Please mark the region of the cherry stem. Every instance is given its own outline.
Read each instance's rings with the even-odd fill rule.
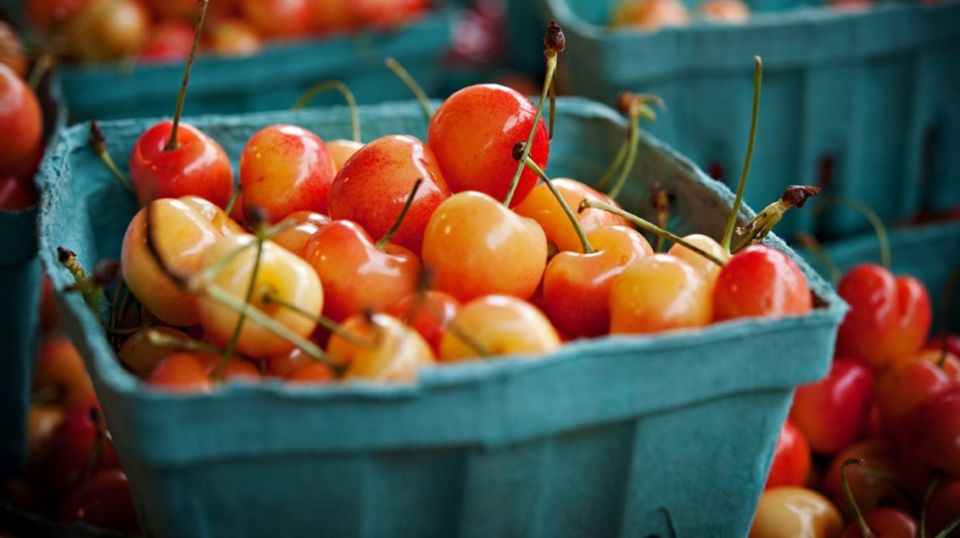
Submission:
[[[183,78],[178,96],[169,140],[165,146],[163,151],[171,151],[176,149],[179,145],[177,139],[178,129],[184,106],[186,93],[192,68],[199,45],[201,34],[210,0],[202,0],[201,8],[198,20],[196,26],[191,51],[186,64]]]
[[[37,91],[44,77],[51,69],[54,65],[54,58],[52,55],[44,53],[39,55],[28,75],[27,84],[31,90]]]
[[[826,270],[831,280],[834,285],[838,282],[841,276],[841,272],[836,264],[827,253],[822,244],[812,235],[808,233],[799,233],[796,238],[797,242],[819,260]]]
[[[670,214],[670,194],[656,181],[651,187],[651,202],[657,216],[657,223],[662,229],[668,230]],[[663,252],[665,244],[665,236],[658,236],[655,247],[655,252]]]
[[[742,203],[754,149],[757,130],[762,80],[763,64],[760,56],[755,56],[754,89],[750,132],[743,166],[734,204],[729,217],[721,245],[729,253],[734,231]]]
[[[447,325],[446,329],[462,342],[480,357],[492,357],[494,354],[483,344],[461,327],[454,320],[450,320]]]
[[[630,221],[636,226],[657,236],[664,236],[668,239],[687,248],[710,261],[722,267],[725,262],[694,244],[671,232],[660,227],[655,224],[615,206],[596,200],[586,198],[581,201],[579,208],[581,212],[588,208],[600,209],[622,217]]]
[[[527,157],[526,162],[527,167],[533,171],[546,185],[555,198],[561,206],[564,212],[570,221],[580,241],[584,253],[589,254],[596,251],[589,242],[587,236],[580,223],[576,215],[566,200],[542,169],[531,158]],[[515,156],[518,153],[515,146]]]
[[[222,350],[213,345],[190,338],[162,332],[156,329],[147,329],[145,333],[147,341],[155,346],[173,348],[191,352],[221,354]]]
[[[315,322],[322,327],[341,337],[345,340],[357,346],[373,349],[376,347],[376,343],[361,337],[345,329],[333,320],[322,315],[316,315],[301,308],[296,305],[281,298],[271,291],[267,291],[262,295],[261,299],[264,304],[275,304],[281,307],[289,310],[305,318]]]
[[[550,140],[553,140],[554,132],[556,113],[556,102],[557,92],[556,87],[557,85],[556,78],[555,76],[550,86],[549,95],[549,129],[548,131]]]
[[[392,57],[388,57],[385,61],[385,65],[403,82],[414,95],[422,109],[428,123],[433,118],[434,111],[427,95],[423,88],[403,66]]]
[[[866,204],[859,200],[846,196],[838,195],[827,199],[822,203],[813,208],[813,213],[815,217],[828,208],[838,206],[847,208],[857,212],[867,219],[873,228],[878,241],[880,252],[881,265],[889,270],[891,266],[891,262],[892,258],[890,244],[887,230],[882,220],[876,212]]]
[[[316,96],[325,91],[335,90],[342,95],[349,109],[351,118],[352,140],[356,142],[361,142],[361,127],[357,103],[353,93],[346,84],[338,80],[332,80],[319,83],[310,88],[290,107],[294,110],[299,110],[304,108],[310,104]]]
[[[230,339],[218,362],[212,374],[212,378],[216,381],[220,381],[229,362],[234,356],[243,325],[247,316],[247,312],[255,290],[261,262],[263,250],[264,239],[258,234],[255,241],[256,247],[256,251],[253,268],[246,292],[243,306],[239,312],[237,321]]]
[[[416,195],[423,182],[423,178],[418,178],[414,184],[410,192],[407,197],[399,215],[385,235],[376,242],[376,248],[381,251],[385,251],[390,242],[399,230],[413,203]]]
[[[192,277],[188,283],[187,287],[193,289],[199,289],[210,282],[217,274],[244,252],[256,244],[255,242],[243,245],[221,258],[215,263],[196,276]],[[266,241],[278,233],[297,225],[295,221],[291,219],[280,223],[274,226],[263,229],[259,235]]]
[[[613,187],[607,193],[610,198],[616,200],[619,196],[634,166],[636,158],[639,142],[639,115],[631,112],[630,117],[630,126],[628,131],[627,150],[623,165]]]
[[[736,244],[731,251],[735,253],[752,244],[759,244],[769,235],[782,219],[786,212],[795,207],[802,207],[810,197],[818,196],[822,189],[816,186],[796,185],[789,185],[780,198],[767,206],[753,218],[745,224],[738,228],[739,238]]]
[[[96,121],[90,122],[90,135],[89,140],[95,152],[116,181],[121,187],[132,193],[135,192],[130,182],[119,170],[106,147],[105,138]]]
[[[229,216],[238,202],[241,194],[241,190],[239,186],[235,186],[234,190],[228,203],[224,210],[225,214]]]
[[[628,151],[632,134],[628,131],[628,137],[621,143],[613,160],[594,187],[598,190],[603,190],[612,179],[614,174],[622,165]],[[629,129],[633,130],[633,125],[632,122]]]
[[[63,247],[58,247],[58,256],[61,263],[71,274],[74,278],[75,284],[68,287],[66,291],[79,291],[85,303],[93,311],[95,315],[99,316],[100,303],[103,293],[102,288],[94,283],[77,258],[75,253]]]
[[[546,44],[545,52],[546,60],[546,73],[543,86],[533,119],[531,129],[524,147],[521,158],[517,159],[518,165],[504,202],[505,206],[510,207],[519,184],[520,178],[526,166],[526,162],[532,148],[542,116],[544,106],[548,99],[549,90],[553,81],[556,71],[558,54],[562,48],[558,49],[552,48],[550,44]],[[552,20],[547,32],[548,39],[554,29],[560,29]]]
[[[855,458],[851,458],[844,461],[841,467],[841,478],[844,494],[848,504],[854,513],[863,538],[872,538],[874,534],[867,524],[852,492],[846,473],[846,469],[848,465],[857,465],[862,466],[866,463],[863,459]]]
[[[956,291],[960,277],[960,266],[951,273],[949,278],[938,307],[939,313],[939,332],[941,336],[940,355],[937,364],[941,370],[945,367],[946,361],[949,354],[948,337],[948,327],[947,323],[950,303]]]
[[[923,538],[927,537],[926,528],[926,518],[929,501],[940,482],[942,477],[938,472],[933,478],[925,491],[920,513],[919,530],[918,537]]]
[[[960,526],[960,516],[951,522],[938,533],[934,538],[948,538],[952,532]]]

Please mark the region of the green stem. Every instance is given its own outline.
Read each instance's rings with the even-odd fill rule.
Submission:
[[[168,151],[175,150],[179,145],[177,139],[178,129],[184,106],[187,87],[198,47],[206,15],[210,0],[202,0],[201,9],[196,27],[191,51],[187,61],[177,101],[169,140],[165,146],[163,151]]]
[[[391,57],[385,60],[386,65],[408,88],[414,95],[421,107],[428,122],[432,119],[434,111],[429,101],[427,94],[423,89],[403,66],[393,58]]]
[[[852,458],[844,461],[841,467],[841,480],[844,493],[847,503],[854,512],[856,521],[861,531],[862,538],[873,538],[874,534],[865,521],[851,489],[846,474],[846,469],[848,465],[855,465],[864,466],[864,459]]]
[[[235,186],[234,191],[224,211],[227,216],[230,216],[232,213],[234,208],[238,202],[241,194],[241,190],[239,186]]]
[[[175,348],[190,352],[220,354],[224,351],[215,346],[190,338],[186,338],[165,333],[159,331],[154,329],[147,329],[146,334],[147,341],[156,346],[168,348]]]
[[[629,148],[630,140],[632,136],[631,131],[628,130],[628,137],[621,143],[613,160],[603,174],[595,186],[596,190],[601,191],[605,189],[607,185],[612,179],[615,172],[621,167]],[[632,130],[632,122],[630,128]]]
[[[585,198],[580,205],[580,210],[587,208],[594,208],[603,210],[622,217],[630,221],[638,227],[658,236],[664,236],[673,242],[681,245],[696,253],[721,267],[725,264],[723,261],[705,250],[679,236],[660,227],[655,224],[615,206],[595,200]]]
[[[729,253],[735,226],[739,215],[754,150],[758,120],[763,67],[762,60],[759,56],[755,56],[754,90],[751,123],[747,149],[735,201],[730,214],[722,241],[721,246]]]
[[[450,320],[447,325],[446,329],[462,342],[480,357],[492,357],[493,353],[484,345],[468,333],[453,320]]]
[[[546,55],[547,59],[545,80],[539,101],[537,105],[530,132],[527,140],[524,146],[522,156],[518,161],[518,165],[513,178],[504,202],[505,206],[510,207],[519,184],[520,178],[526,166],[526,161],[531,151],[542,116],[544,106],[547,101],[548,97],[549,88],[555,74],[557,63],[557,52],[548,50]]]
[[[834,286],[838,282],[841,276],[841,272],[839,268],[826,252],[822,244],[813,236],[807,233],[802,233],[797,235],[797,241],[808,251],[817,258],[826,270]]]
[[[106,147],[105,137],[99,127],[96,121],[90,122],[90,142],[95,152],[105,167],[111,174],[119,186],[132,193],[136,192],[126,176],[119,170]]]
[[[390,242],[399,230],[403,222],[411,207],[417,193],[423,182],[423,178],[418,178],[414,184],[410,192],[407,197],[399,215],[385,235],[378,240],[375,246],[379,250],[384,252]]]
[[[356,142],[361,142],[361,128],[359,114],[356,100],[353,93],[346,84],[338,80],[320,82],[310,88],[290,107],[294,110],[299,110],[305,108],[316,96],[325,91],[334,90],[340,93],[343,97],[349,109],[351,117],[352,136],[352,140]]]
[[[630,118],[630,124],[628,138],[628,148],[624,164],[614,185],[608,193],[609,198],[616,200],[619,196],[634,166],[636,158],[639,142],[639,114],[635,113],[631,113]]]
[[[542,169],[531,159],[527,156],[526,164],[546,185],[561,206],[564,212],[570,221],[580,241],[584,253],[588,254],[596,251],[589,242],[587,237],[576,215],[566,200]]]
[[[881,265],[889,270],[891,265],[892,256],[888,234],[885,226],[882,220],[876,212],[866,204],[856,199],[845,196],[835,196],[826,200],[821,204],[817,205],[813,210],[814,217],[828,208],[837,206],[849,208],[859,213],[866,218],[874,229],[878,242],[880,251]]]
[[[237,321],[230,339],[217,364],[212,374],[212,378],[217,381],[221,380],[226,367],[231,359],[233,358],[243,325],[246,319],[246,315],[255,290],[262,257],[264,240],[258,235],[255,240],[256,248],[256,252],[250,279],[246,290],[243,308],[239,312]]]
[[[921,538],[925,538],[927,536],[926,527],[926,518],[929,501],[940,482],[942,477],[939,473],[934,476],[924,494],[920,515],[919,528],[919,532],[917,536]]]
[[[960,517],[959,517],[951,522],[942,530],[934,538],[949,538],[950,534],[956,529],[960,526]]]
[[[307,311],[294,304],[279,297],[276,294],[268,292],[262,296],[262,301],[266,304],[272,303],[282,307],[316,323],[322,327],[339,336],[351,343],[358,346],[368,348],[374,348],[376,344],[349,331],[343,329],[343,327],[332,320],[321,315],[317,315]]]

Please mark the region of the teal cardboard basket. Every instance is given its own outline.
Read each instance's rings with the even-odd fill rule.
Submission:
[[[796,386],[822,377],[829,369],[835,334],[846,307],[812,269],[797,258],[818,298],[818,308],[803,317],[745,320],[648,337],[611,337],[573,342],[546,357],[508,358],[425,369],[412,385],[343,384],[321,387],[290,387],[277,382],[229,385],[209,395],[174,396],[149,390],[121,367],[98,320],[76,295],[58,293],[64,320],[89,367],[138,506],[143,527],[149,536],[623,536],[667,535],[672,523],[679,535],[745,535],[765,480],[771,454]],[[66,130],[60,146],[44,163],[44,202],[41,214],[41,256],[58,291],[71,281],[56,259],[57,245],[74,249],[85,266],[118,255],[126,224],[137,209],[136,201],[113,182],[86,145],[86,125]],[[663,144],[644,136],[635,173],[622,201],[629,207],[643,207],[649,180],[657,179],[677,195],[675,231],[721,234],[733,195]],[[549,173],[592,180],[601,174],[625,132],[625,122],[611,109],[582,99],[560,99]],[[235,160],[250,134],[273,122],[297,123],[325,137],[344,137],[351,129],[345,108],[189,119],[219,141]],[[407,102],[360,108],[367,139],[393,133],[425,136],[426,125],[417,103]],[[125,155],[149,120],[102,123],[115,156]],[[778,238],[769,243],[794,255]]]
[[[698,21],[687,27],[644,33],[632,29],[612,30],[607,25],[616,0],[536,0],[543,20],[554,17],[566,31],[567,49],[561,57],[563,78],[572,92],[611,104],[622,89],[662,95],[669,107],[648,130],[705,169],[720,168],[729,186],[738,180],[749,130],[754,55],[762,55],[765,66],[757,145],[747,194],[756,205],[777,199],[785,183],[822,183],[829,193],[861,198],[889,221],[911,216],[921,209],[939,210],[960,206],[960,76],[960,3],[882,2],[862,13],[842,12],[820,7],[824,2],[746,0],[756,14],[743,25],[727,25]],[[785,237],[816,227],[837,238],[866,230],[863,221],[845,213],[816,224],[807,213],[799,212],[786,217],[779,232]],[[699,1],[684,0],[693,11]]]
[[[14,476],[25,462],[27,417],[30,401],[30,389],[39,328],[39,308],[42,280],[40,263],[37,257],[37,225],[38,207],[19,211],[0,211],[0,280],[3,284],[0,288],[0,382],[0,480]],[[38,94],[43,110],[48,149],[53,146],[58,130],[64,125],[65,111],[62,104],[57,76],[44,79]]]
[[[954,221],[893,230],[889,232],[891,251],[891,268],[894,273],[910,275],[920,279],[928,287],[934,312],[933,332],[938,333],[942,321],[946,322],[947,330],[960,333],[960,283],[955,291],[945,316],[941,317],[940,302],[948,290],[948,284],[952,273],[960,270],[960,221]],[[825,250],[830,259],[844,272],[861,263],[880,263],[880,251],[876,236],[872,234],[825,244]],[[804,251],[804,256],[811,265],[827,275],[826,269],[818,258]]]
[[[459,9],[448,2],[412,24],[394,32],[365,32],[354,35],[341,35],[296,42],[268,44],[262,51],[246,57],[222,57],[207,55],[198,58],[193,69],[186,101],[187,114],[235,113],[287,109],[312,85],[329,80],[341,80],[349,86],[361,104],[410,98],[409,89],[383,65],[386,57],[393,57],[407,68],[432,96],[445,92],[444,62]],[[172,114],[183,75],[183,62],[158,64],[126,65],[122,63],[99,65],[63,65],[62,70],[64,91],[71,110],[71,121],[148,117]],[[340,103],[342,99],[336,94],[317,96],[316,104]]]

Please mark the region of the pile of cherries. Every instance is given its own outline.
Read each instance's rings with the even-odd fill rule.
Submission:
[[[565,39],[554,22],[545,36],[547,71],[539,106],[510,88],[487,83],[457,91],[434,112],[426,100],[420,100],[429,121],[427,142],[406,134],[388,135],[363,144],[356,140],[328,140],[293,124],[270,125],[253,134],[240,156],[238,189],[228,156],[215,140],[178,118],[158,123],[143,132],[129,156],[130,183],[113,167],[114,176],[137,195],[142,207],[126,229],[120,263],[123,284],[114,292],[108,330],[123,364],[151,385],[175,390],[206,391],[225,378],[253,380],[268,375],[294,382],[363,379],[396,383],[414,379],[418,369],[433,364],[517,354],[536,359],[569,340],[615,333],[642,334],[697,328],[741,317],[803,315],[812,308],[812,296],[801,270],[784,252],[754,243],[765,235],[734,234],[743,186],[721,243],[699,233],[682,238],[619,208],[614,200],[630,173],[637,151],[639,117],[651,116],[650,97],[626,95],[622,104],[632,125],[609,175],[616,178],[609,196],[573,179],[551,180],[543,171],[549,158],[551,127],[542,118]],[[65,249],[61,256],[88,302],[103,300],[103,270],[88,276]],[[659,253],[631,224],[674,242],[668,251]],[[96,150],[110,163],[100,139]]]
[[[44,123],[43,112],[34,87],[27,83],[29,64],[27,57],[17,52],[21,49],[4,47],[7,41],[19,39],[13,28],[0,20],[0,132],[4,132],[4,143],[0,151],[0,211],[19,211],[35,205],[37,196],[34,179],[43,155],[44,145]]]
[[[759,506],[751,537],[801,535],[804,529],[811,530],[810,536],[870,536],[939,537],[955,536],[960,522],[960,336],[945,334],[927,342],[932,316],[929,294],[922,283],[911,276],[896,276],[883,266],[869,263],[853,267],[840,280],[837,293],[852,307],[839,330],[835,358],[826,379],[798,388],[789,417],[781,432],[767,485]]]
[[[201,3],[196,0],[28,0],[25,4],[30,21],[44,39],[46,47],[58,57],[81,62],[100,62],[134,57],[146,62],[164,62],[184,60],[188,57],[194,42],[193,24],[199,14]],[[430,9],[430,0],[214,0],[210,5],[210,22],[200,44],[211,53],[223,55],[245,55],[259,50],[265,41],[297,39],[351,31],[361,28],[391,30],[415,21]]]

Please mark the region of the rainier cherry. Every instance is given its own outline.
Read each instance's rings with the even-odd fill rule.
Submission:
[[[188,335],[178,330],[164,326],[158,326],[139,330],[125,340],[118,352],[118,357],[123,364],[134,373],[146,378],[162,360],[182,349],[180,342],[191,340]],[[155,341],[158,334],[163,341]]]
[[[780,537],[811,537],[837,538],[843,530],[843,521],[840,514],[832,503],[818,492],[800,487],[777,487],[763,491],[749,535],[753,538]]]
[[[435,354],[439,357],[442,337],[450,320],[455,317],[461,306],[459,302],[449,294],[435,290],[428,290],[423,292],[415,292],[402,298],[387,309],[387,313],[396,317],[418,332],[428,342]]]
[[[327,353],[333,361],[345,367],[344,379],[361,379],[390,382],[405,382],[415,379],[418,368],[432,365],[435,359],[426,341],[416,332],[395,318],[384,314],[373,314],[369,316],[358,314],[346,320],[341,327],[343,332],[354,336],[349,340],[338,333],[332,335],[327,347]],[[356,343],[356,338],[367,342]]]
[[[656,254],[635,260],[614,282],[610,292],[611,333],[648,333],[674,329],[702,327],[709,324],[713,316],[713,306],[710,295],[710,289],[703,274],[682,260],[665,254]]]
[[[510,354],[521,354],[535,356],[552,351],[560,346],[559,337],[547,318],[533,305],[514,297],[499,295],[488,295],[465,304],[449,324],[441,344],[441,359],[445,361],[458,361]]]
[[[755,245],[743,249],[728,260],[718,275],[713,295],[714,317],[718,322],[742,317],[770,317],[805,314],[812,309],[812,297],[805,277],[794,261],[784,252],[762,245]]]
[[[193,28],[184,22],[169,20],[161,23],[155,28],[149,40],[139,51],[139,56],[142,61],[151,62],[164,62],[181,61],[188,58],[192,49],[194,34]]]
[[[741,23],[746,21],[750,16],[750,11],[747,5],[741,0],[705,0],[698,8],[698,13],[703,18],[721,22],[732,23]]]
[[[669,26],[684,26],[690,23],[690,15],[683,3],[678,0],[626,0],[619,3],[617,8],[612,17],[611,25],[616,27],[631,26],[643,30],[650,31]]]
[[[212,385],[206,364],[199,359],[195,354],[183,352],[170,355],[157,364],[147,379],[147,384],[154,388],[174,392],[208,392],[212,390]]]
[[[94,399],[94,389],[80,355],[74,346],[67,338],[60,336],[45,341],[40,345],[36,359],[32,388],[33,394],[48,394],[54,398],[44,400],[48,403],[54,403],[68,410]]]
[[[241,7],[246,19],[250,21],[259,31],[263,36],[278,38],[288,38],[306,36],[312,32],[315,19],[314,10],[315,0],[241,0]]]
[[[256,53],[262,46],[261,39],[254,28],[247,22],[239,18],[226,17],[213,20],[205,37],[205,43],[211,52],[226,56],[241,56]]]
[[[299,211],[290,214],[284,219],[284,223],[294,223],[291,227],[285,228],[273,235],[271,239],[274,243],[301,257],[305,257],[305,247],[309,239],[323,227],[331,222],[327,216],[311,211]]]
[[[30,161],[34,159],[42,143],[43,124],[40,106],[35,94],[19,77],[14,71],[4,64],[0,64],[0,129],[4,134],[4,143],[0,151],[0,175],[18,171]]]

